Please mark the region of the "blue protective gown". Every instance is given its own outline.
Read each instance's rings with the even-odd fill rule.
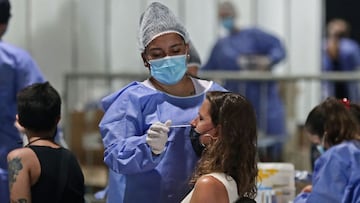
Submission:
[[[22,147],[22,139],[18,131],[14,126],[16,112],[16,95],[19,90],[35,82],[44,82],[44,78],[37,65],[28,53],[21,49],[4,42],[0,40],[0,201],[9,202],[8,180],[7,169],[7,160],[6,160],[8,152],[16,148]]]
[[[105,149],[104,160],[110,169],[107,202],[113,203],[132,202],[163,203],[170,202],[168,203],[180,202],[186,195],[189,190],[189,179],[193,173],[194,167],[198,159],[192,147],[189,137],[190,127],[180,128],[170,128],[168,141],[164,152],[157,156],[153,155],[150,148],[146,142],[147,131],[152,124],[158,121],[163,122],[167,120],[172,120],[172,125],[188,124],[198,115],[198,110],[205,98],[205,92],[212,90],[221,90],[225,91],[225,89],[211,81],[205,91],[196,95],[187,97],[178,97],[172,96],[151,88],[139,82],[132,82],[121,90],[103,99],[102,104],[104,108],[105,112],[104,116],[99,125]]]
[[[337,71],[358,71],[360,68],[360,49],[358,43],[350,39],[344,38],[340,40],[338,50],[339,48],[339,52],[338,63],[339,63]],[[360,102],[359,82],[355,81],[346,82],[346,90],[349,96],[350,101],[355,102]],[[325,72],[331,71],[335,71],[335,67],[326,51],[326,44],[325,42],[322,51],[322,71]],[[330,96],[335,96],[334,82],[330,81],[323,81],[322,84],[322,98],[324,99]]]
[[[295,198],[294,203],[360,203],[360,141],[348,141],[332,147],[328,150],[316,160],[312,183],[313,187],[311,193],[301,193]]]
[[[276,64],[285,58],[285,51],[279,39],[256,28],[252,28],[250,29],[243,29],[236,33],[231,34],[223,38],[219,39],[213,48],[208,61],[201,70],[211,70],[234,71],[243,69],[238,62],[239,57],[245,55],[264,55],[269,57],[272,65]],[[247,82],[231,81],[229,80],[224,83],[225,88],[231,91],[240,93],[246,97],[253,105],[256,111],[259,129],[268,135],[284,135],[285,131],[284,108],[280,97],[278,93],[278,87],[276,82],[269,81],[263,82]]]

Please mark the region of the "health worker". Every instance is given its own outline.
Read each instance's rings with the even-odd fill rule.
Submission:
[[[187,74],[187,63],[189,51],[189,35],[182,24],[169,8],[159,2],[152,2],[141,16],[138,38],[144,66],[149,70],[149,78],[142,82],[134,81],[118,91],[104,98],[102,104],[105,113],[99,125],[105,150],[104,161],[110,169],[107,202],[114,203],[130,202],[167,203],[180,202],[190,190],[189,180],[194,170],[198,157],[193,148],[189,136],[191,120],[197,115],[198,110],[205,98],[206,92],[213,90],[227,91],[214,81],[203,80],[194,78]]]

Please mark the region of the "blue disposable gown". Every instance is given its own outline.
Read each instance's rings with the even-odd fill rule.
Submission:
[[[270,60],[272,65],[276,64],[285,58],[285,51],[279,39],[256,28],[250,29],[243,29],[236,33],[231,34],[223,38],[219,39],[213,48],[208,61],[201,70],[213,70],[232,71],[243,70],[243,68],[239,66],[238,60],[240,56],[249,55],[266,55]],[[268,135],[284,135],[285,132],[284,107],[278,92],[278,87],[276,82],[269,81],[263,82],[256,82],[252,81],[248,82],[243,82],[227,80],[224,84],[225,89],[243,94],[253,105],[256,111],[259,129]]]
[[[16,112],[16,95],[19,90],[35,82],[43,82],[44,78],[35,62],[27,52],[2,41],[0,41],[0,201],[9,202],[7,171],[7,160],[6,160],[8,152],[16,148],[22,147],[22,139],[18,131],[14,126]]]
[[[196,95],[188,97],[178,97],[172,96],[146,86],[142,83],[137,82],[133,82],[117,92],[103,99],[102,103],[105,111],[105,114],[99,125],[105,149],[104,160],[110,169],[107,202],[114,203],[130,202],[165,203],[180,202],[186,195],[189,190],[189,179],[191,176],[195,165],[198,159],[192,147],[189,137],[190,127],[180,128],[170,128],[168,141],[164,152],[157,156],[153,155],[150,148],[146,142],[147,131],[152,124],[158,121],[163,122],[168,120],[172,120],[172,125],[188,124],[198,115],[198,110],[205,98],[205,91]],[[210,82],[206,91],[215,90],[225,90],[216,83]]]
[[[316,160],[312,183],[313,187],[311,193],[301,193],[295,198],[294,203],[360,203],[360,141],[348,141],[332,147],[328,150]]]
[[[350,39],[344,38],[340,40],[338,50],[339,48],[339,53],[338,62],[339,64],[338,71],[348,72],[360,70],[360,49],[358,43]],[[346,83],[346,90],[349,96],[350,101],[355,102],[360,102],[359,81],[350,81]],[[326,44],[325,42],[322,51],[322,71],[325,72],[334,71],[335,68],[329,56],[326,51]],[[324,81],[322,84],[322,98],[324,99],[330,96],[335,96],[334,82],[330,81]]]

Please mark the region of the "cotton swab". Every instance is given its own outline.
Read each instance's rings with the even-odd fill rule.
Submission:
[[[188,124],[184,124],[180,125],[173,125],[169,127],[171,128],[178,128],[189,127],[192,125]]]

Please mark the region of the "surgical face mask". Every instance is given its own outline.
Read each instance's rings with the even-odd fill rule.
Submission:
[[[320,144],[316,145],[316,148],[320,154],[323,154],[325,152],[325,148]]]
[[[191,126],[190,134],[190,138],[192,146],[196,154],[200,157],[203,151],[206,147],[203,143],[200,142],[200,136],[203,135],[203,136],[209,131],[213,129],[213,128],[210,129],[203,133],[202,134],[196,131],[194,126]],[[212,137],[210,134],[209,136],[212,138]]]
[[[232,31],[234,27],[234,18],[230,17],[229,17],[222,19],[221,23],[223,27],[227,29],[228,31]]]
[[[182,79],[185,74],[187,70],[186,61],[186,55],[178,55],[176,56],[169,56],[159,59],[153,60],[149,60],[151,76],[161,83],[167,85],[173,85],[177,83]]]
[[[316,148],[320,154],[323,154],[326,150],[325,146],[324,148],[325,143],[325,139],[327,135],[327,134],[325,131],[324,133],[321,140],[321,144],[317,144],[316,147]]]

